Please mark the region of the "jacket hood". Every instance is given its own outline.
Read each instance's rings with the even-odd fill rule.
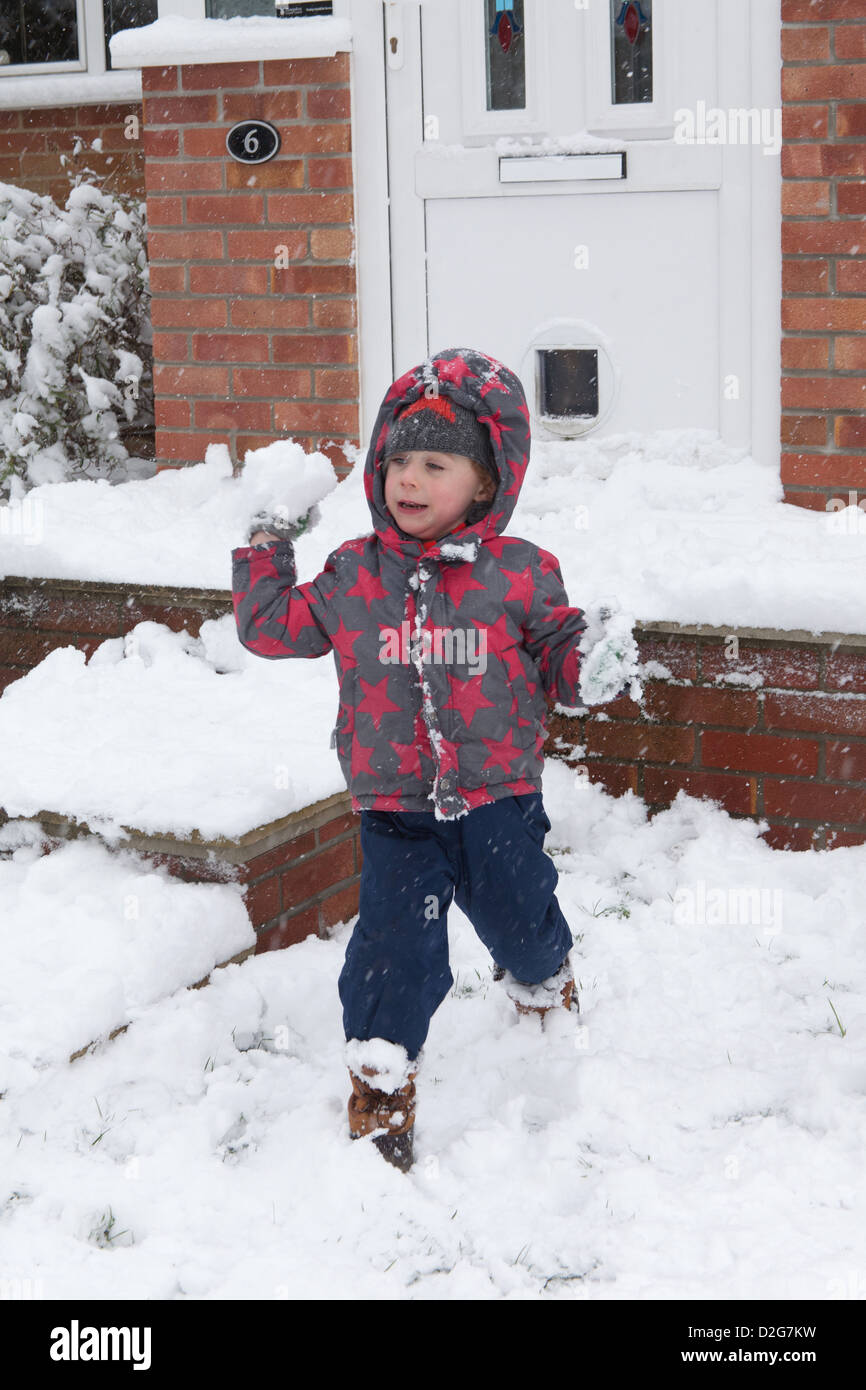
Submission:
[[[450,348],[431,355],[426,361],[409,370],[392,384],[381,405],[373,429],[365,465],[364,486],[375,530],[381,542],[412,559],[424,554],[444,560],[474,560],[482,543],[502,533],[511,518],[526,471],[531,441],[529,413],[522,384],[514,372],[492,357],[472,348]],[[385,507],[383,467],[385,442],[395,417],[426,391],[430,395],[444,395],[457,404],[472,410],[489,434],[493,458],[498,474],[498,486],[488,512],[475,524],[459,528],[430,547],[405,533]]]

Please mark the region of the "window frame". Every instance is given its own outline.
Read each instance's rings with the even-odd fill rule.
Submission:
[[[486,25],[486,0],[460,0],[459,8],[462,112],[459,141],[467,146],[485,144],[500,137],[541,135],[549,126],[550,116],[544,42],[538,42],[540,14],[539,0],[524,0],[524,36],[526,105],[522,108],[488,110],[486,103],[486,56],[481,41]],[[422,20],[426,17],[422,5]]]
[[[78,45],[78,59],[55,62],[0,65],[0,78],[72,73],[79,74],[88,72],[87,55],[90,46],[87,40],[93,38],[88,32],[86,20],[86,0],[75,0],[76,10]],[[97,0],[100,12],[102,11],[102,0]]]
[[[102,0],[75,0],[77,13],[79,58],[73,61],[6,65],[0,66],[0,83],[5,78],[21,78],[46,76],[61,78],[67,75],[90,77],[114,73],[106,64],[105,8]],[[190,18],[204,18],[206,0],[158,0],[158,17],[176,16]]]
[[[679,58],[677,50],[670,48],[675,19],[664,0],[654,0],[652,23],[653,98],[652,102],[614,103],[612,88],[613,41],[610,26],[610,0],[591,6],[585,14],[587,40],[585,74],[586,92],[586,128],[591,133],[613,138],[634,139],[669,139],[673,133],[671,114],[671,93],[677,89]]]

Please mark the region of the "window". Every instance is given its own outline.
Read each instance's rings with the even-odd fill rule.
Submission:
[[[651,103],[653,99],[652,0],[611,0],[612,104]]]
[[[65,66],[81,69],[82,36],[76,0],[45,0],[40,4],[27,0],[0,0],[0,66],[17,69],[46,64],[60,71]]]
[[[486,86],[488,111],[524,109],[526,105],[526,78],[523,0],[516,0],[512,5],[506,0],[487,0],[484,8],[485,24]]]
[[[105,59],[106,69],[111,70],[109,39],[120,30],[135,28],[155,22],[157,18],[158,0],[103,0],[105,43]]]
[[[206,18],[255,17],[259,16],[297,18],[333,15],[333,0],[290,0],[206,0]]]
[[[275,13],[275,7],[274,0],[207,0],[206,7],[206,18],[220,18],[267,16],[274,17]]]
[[[149,24],[157,20],[158,0],[0,0],[0,76],[26,75],[35,71],[60,73],[86,70],[101,72],[111,68],[108,39],[120,30]],[[97,28],[87,28],[87,22],[95,16]]]

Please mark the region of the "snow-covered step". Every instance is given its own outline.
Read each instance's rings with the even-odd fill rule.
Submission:
[[[0,960],[0,1094],[25,1088],[49,1068],[62,1065],[118,1033],[160,999],[206,980],[215,967],[253,952],[256,935],[244,905],[242,885],[184,883],[132,851],[112,851],[93,836],[58,845],[48,854],[42,830],[33,821],[9,821],[0,831]]]

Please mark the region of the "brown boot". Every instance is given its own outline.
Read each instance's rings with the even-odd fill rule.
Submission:
[[[579,1001],[569,957],[567,955],[558,971],[546,980],[534,985],[527,985],[515,979],[509,972],[505,971],[506,991],[520,1014],[536,1014],[542,1019],[559,1006],[579,1013]]]
[[[414,1160],[413,1135],[415,1119],[415,1071],[410,1072],[405,1085],[396,1091],[388,1092],[376,1088],[372,1081],[378,1074],[373,1067],[363,1066],[360,1075],[349,1069],[352,1091],[348,1104],[349,1129],[353,1140],[373,1133],[373,1142],[387,1161],[402,1171],[408,1171]]]

